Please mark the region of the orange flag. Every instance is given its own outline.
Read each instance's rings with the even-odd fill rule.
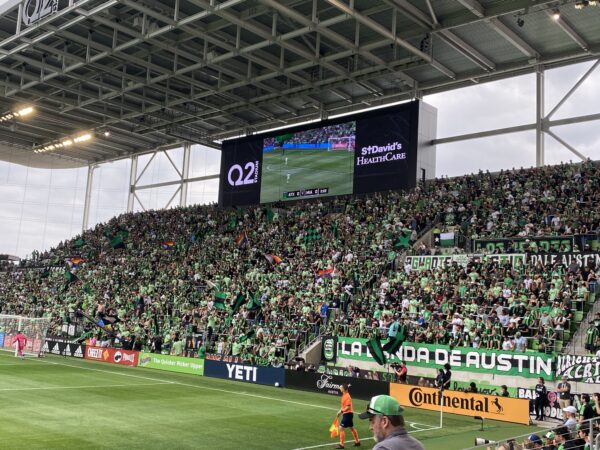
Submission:
[[[336,417],[333,422],[329,429],[330,435],[330,436],[332,439],[337,437],[339,433],[339,429],[338,431],[339,425],[338,418]]]

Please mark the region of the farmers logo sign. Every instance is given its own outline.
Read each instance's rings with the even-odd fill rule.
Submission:
[[[529,402],[525,400],[452,391],[443,391],[441,395],[438,389],[391,383],[390,388],[390,395],[397,399],[401,405],[428,410],[439,411],[442,403],[444,412],[469,416],[479,416],[487,419],[524,424],[529,424]]]
[[[600,384],[600,358],[586,356],[570,355],[560,355],[557,360],[557,364],[556,373],[557,377],[567,376],[569,380],[592,384]]]

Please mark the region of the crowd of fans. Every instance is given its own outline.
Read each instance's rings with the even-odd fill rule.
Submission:
[[[263,147],[271,147],[280,145],[284,142],[290,144],[317,144],[328,143],[333,138],[339,138],[354,137],[356,133],[356,122],[353,121],[340,124],[317,128],[283,136],[266,138],[263,143]]]
[[[397,255],[417,239],[420,232],[440,221],[440,213],[452,214],[463,231],[471,237],[539,236],[597,232],[600,222],[600,174],[597,166],[587,163],[435,180],[408,192],[391,192],[291,204],[225,209],[210,205],[121,215],[25,263],[23,268],[0,273],[0,312],[50,318],[52,333],[61,333],[65,324],[88,317],[103,328],[89,328],[101,344],[116,340],[127,347],[163,352],[184,353],[189,347],[238,357],[242,361],[279,365],[289,352],[315,335],[323,332],[364,337],[377,330],[384,335],[404,332],[407,340],[510,350],[524,350],[524,337],[536,338],[542,349],[566,329],[575,312],[596,288],[596,267],[511,266],[485,261],[447,267],[441,270],[417,272],[397,265]]]

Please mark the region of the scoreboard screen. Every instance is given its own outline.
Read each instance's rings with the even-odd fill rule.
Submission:
[[[283,130],[223,142],[221,164],[221,180],[219,196],[219,203],[224,206],[291,201],[319,197],[413,188],[416,184],[418,101],[392,107]]]

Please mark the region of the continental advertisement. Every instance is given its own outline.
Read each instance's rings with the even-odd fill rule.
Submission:
[[[443,412],[468,416],[477,416],[487,419],[529,425],[529,401],[525,399],[520,399],[452,391],[443,391],[440,398],[440,393],[438,389],[392,383],[390,387],[390,395],[398,400],[402,406],[436,411],[440,411],[442,400],[443,402]]]
[[[200,375],[204,374],[204,359],[182,357],[141,352],[139,358],[138,366],[148,368],[158,369],[168,371]]]
[[[409,366],[424,367],[439,367],[449,362],[453,370],[503,375],[512,375],[533,378],[542,376],[547,379],[554,379],[554,357],[543,353],[533,352],[520,353],[495,350],[487,350],[464,347],[452,347],[440,345],[404,343],[395,354],[387,355],[390,363],[405,361]],[[343,337],[338,337],[337,358],[361,361],[375,362],[366,345],[367,339]]]

